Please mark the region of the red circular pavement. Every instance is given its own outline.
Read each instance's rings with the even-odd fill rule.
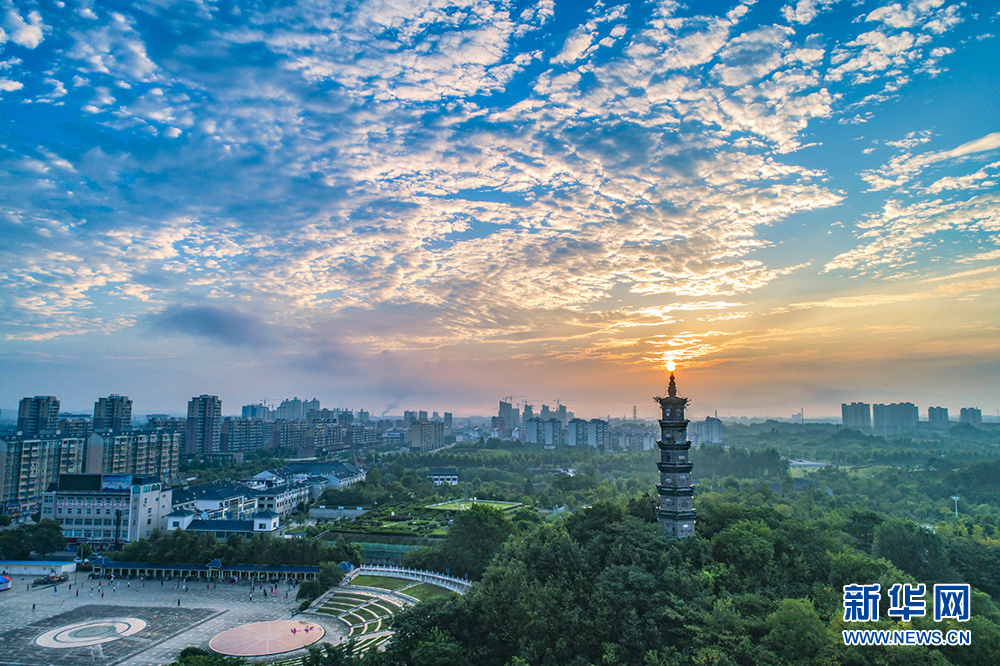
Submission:
[[[296,620],[282,620],[247,624],[228,630],[217,635],[209,642],[210,649],[219,654],[244,657],[275,655],[302,648],[316,642],[322,638],[325,632],[322,627],[311,622]]]

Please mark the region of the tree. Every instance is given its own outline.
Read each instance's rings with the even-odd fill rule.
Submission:
[[[61,526],[58,522],[50,519],[40,521],[34,525],[30,525],[24,528],[27,533],[28,542],[34,552],[43,557],[50,553],[64,549],[66,545],[66,540],[63,534]]]
[[[778,609],[766,617],[767,633],[764,638],[764,645],[789,663],[796,664],[810,663],[830,642],[830,637],[825,624],[818,615],[812,603],[807,599],[784,599],[778,602]]]
[[[875,557],[883,557],[893,562],[896,566],[913,576],[917,581],[930,582],[943,580],[949,578],[949,559],[944,542],[937,534],[908,520],[894,518],[878,526],[875,530],[872,552]]]
[[[410,551],[403,559],[406,566],[443,571],[450,570],[452,575],[461,576],[467,573],[471,580],[478,580],[493,557],[514,529],[502,510],[483,504],[473,504],[471,508],[458,514],[443,543],[433,548]]]
[[[80,544],[77,548],[77,556],[82,559],[86,559],[90,557],[93,553],[93,549],[89,545],[85,544]]]
[[[410,655],[410,665],[415,666],[464,666],[469,663],[462,646],[455,642],[447,632],[437,627],[433,627],[427,639],[420,642],[414,647]]]
[[[23,560],[29,557],[32,549],[27,538],[27,533],[24,528],[14,529],[0,530],[0,559],[13,560]]]

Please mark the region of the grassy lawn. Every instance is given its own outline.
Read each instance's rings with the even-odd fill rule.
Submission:
[[[361,618],[366,621],[374,620],[377,616],[377,614],[370,610],[366,608],[360,608],[353,611],[353,614]]]
[[[468,510],[474,503],[483,504],[506,510],[511,510],[523,506],[523,504],[516,502],[507,502],[487,500],[454,500],[454,501],[430,505],[424,507],[428,509],[451,511],[459,511]]]
[[[329,601],[333,602],[350,601],[357,601],[362,602],[370,600],[374,598],[372,595],[366,594],[355,593],[337,592]]]
[[[790,468],[789,475],[793,478],[805,478],[811,474],[819,470],[821,468],[808,468],[798,467],[796,468]]]
[[[455,595],[456,593],[448,589],[427,583],[421,583],[413,587],[406,589],[403,593],[422,601],[426,601],[432,599],[440,597],[446,597]]]
[[[368,575],[359,575],[352,579],[351,584],[359,586],[378,588],[388,590],[395,590],[406,585],[412,584],[412,580],[384,576]]]

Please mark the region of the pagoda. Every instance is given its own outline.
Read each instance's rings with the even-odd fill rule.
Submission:
[[[662,417],[659,421],[662,436],[657,443],[660,450],[660,460],[657,465],[660,475],[660,482],[657,488],[659,498],[657,512],[657,520],[669,538],[684,538],[694,533],[695,521],[695,511],[693,507],[693,488],[691,484],[692,464],[689,459],[690,441],[685,437],[688,423],[683,412],[688,402],[688,398],[678,397],[675,378],[671,368],[667,397],[654,397],[661,407]]]

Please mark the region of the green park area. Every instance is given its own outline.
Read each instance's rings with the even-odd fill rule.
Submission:
[[[402,587],[413,584],[412,580],[386,576],[370,575],[361,575],[354,577],[351,581],[351,585],[365,587],[379,588],[389,590],[396,590]]]
[[[428,505],[424,508],[435,510],[446,511],[465,511],[477,504],[489,506],[503,510],[508,511],[524,506],[521,502],[502,501],[477,499],[454,500]]]
[[[437,598],[442,598],[455,597],[457,593],[442,587],[428,583],[420,583],[406,589],[402,592],[421,601],[426,601]]]

